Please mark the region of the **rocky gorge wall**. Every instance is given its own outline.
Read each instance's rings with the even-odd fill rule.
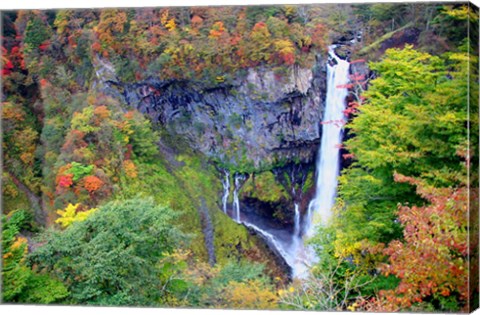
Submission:
[[[286,68],[283,74],[277,74],[273,70],[264,68],[250,68],[232,82],[220,82],[212,87],[193,81],[163,80],[159,78],[150,78],[144,81],[131,84],[121,82],[116,78],[112,67],[100,60],[96,64],[97,77],[103,80],[104,88],[110,93],[123,98],[128,105],[150,116],[170,133],[176,134],[188,139],[190,146],[229,168],[244,172],[270,167],[282,161],[312,162],[320,140],[320,123],[324,106],[325,90],[326,56],[317,55],[315,64],[310,70],[293,66]]]

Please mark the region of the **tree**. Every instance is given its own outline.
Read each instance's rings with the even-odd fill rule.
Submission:
[[[399,182],[405,182],[416,186],[418,194],[428,201],[429,205],[417,206],[399,206],[398,217],[404,228],[404,241],[393,240],[383,252],[389,256],[388,262],[382,266],[382,272],[387,275],[392,274],[400,279],[400,283],[395,289],[380,291],[379,298],[372,301],[371,310],[384,311],[415,310],[415,306],[426,309],[428,304],[443,311],[468,311],[469,288],[468,283],[469,277],[468,258],[469,254],[468,231],[468,217],[469,195],[468,188],[464,186],[457,188],[431,188],[422,181],[414,178],[396,174],[394,179]]]
[[[81,304],[116,305],[156,305],[162,289],[160,278],[161,270],[158,269],[158,262],[166,254],[183,245],[187,238],[172,224],[177,216],[169,207],[156,205],[151,198],[110,202],[100,207],[85,220],[71,225],[62,232],[51,230],[41,236],[44,244],[29,256],[29,261],[40,269],[55,275],[64,281],[70,291],[73,302]]]
[[[26,225],[28,216],[26,212],[22,211],[14,211],[9,214],[9,217],[2,216],[2,296],[4,302],[36,303],[47,304],[62,301],[70,294],[61,282],[46,275],[32,270],[26,265],[27,248],[28,244],[26,238],[19,235],[20,230]]]
[[[371,64],[371,69],[377,72],[377,78],[370,81],[369,89],[363,95],[365,99],[352,121],[347,127],[354,136],[345,142],[345,147],[354,157],[353,166],[345,170],[339,180],[339,195],[343,209],[339,212],[338,227],[342,233],[337,241],[339,248],[354,248],[364,240],[387,243],[393,239],[401,237],[401,227],[395,219],[395,211],[398,202],[408,202],[421,205],[425,200],[414,193],[412,186],[401,182],[395,182],[393,176],[394,172],[424,179],[428,184],[438,187],[454,186],[460,184],[457,175],[465,171],[461,157],[456,153],[466,146],[468,140],[465,126],[467,121],[467,109],[465,105],[468,95],[466,75],[468,57],[464,54],[450,54],[441,58],[415,51],[410,45],[403,49],[392,49],[387,51],[384,60]],[[345,255],[354,254],[346,250]]]

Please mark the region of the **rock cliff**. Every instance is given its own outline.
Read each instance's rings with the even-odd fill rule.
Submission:
[[[310,70],[293,66],[283,70],[282,74],[275,73],[272,69],[260,68],[250,68],[227,85],[220,77],[217,84],[207,86],[199,82],[171,80],[163,80],[159,78],[150,78],[142,82],[127,84],[118,80],[103,60],[97,63],[97,73],[100,79],[100,86],[121,97],[129,106],[149,115],[169,132],[179,135],[187,139],[193,148],[229,167],[245,171],[249,169],[265,167],[283,161],[295,160],[305,162],[313,161],[320,138],[320,123],[324,106],[326,61],[325,56],[318,55],[314,66]]]

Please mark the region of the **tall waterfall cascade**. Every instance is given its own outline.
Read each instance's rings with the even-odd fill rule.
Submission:
[[[340,151],[343,135],[343,126],[345,123],[344,111],[346,107],[346,98],[348,94],[348,90],[345,86],[349,81],[349,68],[350,64],[346,61],[339,58],[334,52],[335,46],[329,46],[329,62],[327,65],[327,90],[324,113],[322,123],[322,131],[321,142],[316,163],[316,188],[315,195],[309,204],[307,214],[303,220],[304,224],[303,229],[303,237],[308,238],[313,235],[318,224],[326,225],[332,215],[334,205],[336,196],[339,172],[340,168]],[[294,278],[305,278],[308,274],[308,266],[317,261],[312,249],[306,246],[302,242],[298,240],[302,235],[296,238],[294,234],[291,250],[294,251],[297,258],[292,268],[292,274]],[[297,227],[297,214],[295,213],[295,234]]]
[[[326,224],[332,216],[332,209],[334,205],[336,196],[340,164],[340,148],[342,143],[343,131],[343,126],[345,123],[344,111],[346,107],[346,98],[348,94],[348,90],[345,86],[349,81],[349,68],[350,64],[336,56],[334,50],[335,46],[329,46],[329,56],[334,65],[327,64],[327,88],[326,103],[322,125],[322,132],[321,143],[316,164],[316,191],[314,199],[309,204],[305,229],[306,236],[311,237],[317,224]]]
[[[308,266],[315,262],[316,258],[311,248],[304,245],[303,238],[308,238],[313,235],[317,226],[327,224],[332,215],[332,209],[335,202],[340,165],[340,151],[345,121],[344,111],[346,107],[346,98],[349,90],[344,86],[349,82],[349,63],[339,58],[335,53],[335,45],[329,47],[329,61],[327,65],[327,91],[323,119],[321,123],[322,129],[321,142],[316,163],[316,188],[315,195],[309,204],[307,214],[302,218],[295,188],[292,187],[292,194],[295,200],[293,212],[293,229],[288,231],[275,229],[251,214],[243,213],[241,218],[239,194],[245,176],[240,174],[233,174],[233,199],[231,216],[237,223],[242,224],[259,234],[286,263],[292,269],[292,278],[305,278],[308,274]],[[225,169],[224,173],[222,202],[223,210],[227,215],[228,200],[230,192],[230,174]],[[291,177],[292,184],[296,178],[292,172]]]

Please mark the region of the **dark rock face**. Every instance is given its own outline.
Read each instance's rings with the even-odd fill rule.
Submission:
[[[382,42],[377,54],[379,53],[383,55],[387,49],[394,48],[403,48],[406,44],[410,44],[416,46],[421,32],[420,30],[414,27],[410,27],[400,32],[395,33],[392,37]]]
[[[104,61],[98,62],[97,75],[103,83],[103,88],[124,99],[128,105],[149,115],[165,127],[168,131],[185,137],[193,147],[206,155],[217,159],[227,164],[247,163],[253,167],[257,167],[282,160],[291,160],[295,158],[305,162],[312,161],[320,140],[320,124],[324,106],[326,78],[325,56],[317,56],[317,61],[313,69],[304,69],[297,67],[290,67],[285,75],[279,77],[272,70],[259,68],[252,69],[229,85],[221,83],[210,89],[197,83],[184,81],[165,81],[155,78],[133,84],[124,84],[118,81],[108,68]]]

